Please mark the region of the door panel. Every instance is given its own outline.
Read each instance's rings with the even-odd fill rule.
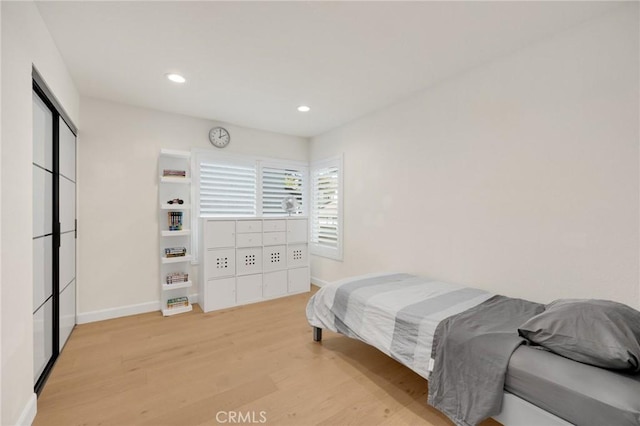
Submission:
[[[53,193],[53,174],[34,165],[33,168],[33,236],[38,237],[52,233]]]
[[[59,206],[61,230],[62,233],[75,230],[75,184],[64,177],[60,177],[59,181],[60,195]]]
[[[59,351],[61,351],[69,336],[76,322],[76,291],[75,280],[64,288],[60,296],[60,313],[59,336]]]
[[[34,313],[33,317],[34,361],[34,385],[36,383],[43,372],[53,353],[53,298],[50,298],[44,305]]]
[[[75,136],[71,131],[62,118],[59,118],[59,174],[74,182],[76,181],[76,140]]]
[[[53,115],[51,111],[39,97],[36,93],[33,93],[33,162],[46,170],[53,171]]]
[[[52,239],[52,235],[47,237],[37,238],[33,240],[33,311],[39,308],[52,294]]]
[[[75,279],[75,266],[76,268],[75,259],[75,242],[76,242],[73,231],[61,235],[60,242],[61,242],[59,252],[59,284],[60,290],[64,289],[71,281]]]

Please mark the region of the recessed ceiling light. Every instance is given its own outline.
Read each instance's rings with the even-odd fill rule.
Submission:
[[[305,105],[302,105],[297,108],[297,110],[300,112],[306,112],[310,111],[310,107]]]
[[[178,83],[185,83],[186,81],[186,79],[181,75],[173,73],[168,73],[170,74],[166,74],[166,76],[170,81]]]

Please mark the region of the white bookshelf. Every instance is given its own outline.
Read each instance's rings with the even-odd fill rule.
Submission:
[[[187,306],[169,307],[168,301],[172,299],[186,297],[188,301],[189,290],[192,286],[190,271],[192,257],[190,253],[191,247],[191,231],[188,227],[191,211],[191,198],[190,153],[186,151],[170,150],[163,149],[160,153],[158,162],[159,182],[159,223],[160,243],[159,252],[161,261],[160,266],[161,309],[163,316],[171,316],[191,311],[192,307],[189,301]],[[167,284],[167,276],[173,273],[181,273],[188,274],[188,281]],[[185,256],[167,257],[165,250],[186,248]],[[185,171],[185,176],[165,176],[165,170]],[[179,229],[171,229],[175,226]]]

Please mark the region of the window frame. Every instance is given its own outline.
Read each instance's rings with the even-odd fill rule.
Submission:
[[[310,235],[309,244],[310,254],[339,261],[343,261],[344,245],[344,166],[343,154],[311,162],[309,169],[309,178],[308,189],[310,201],[309,206]],[[338,193],[337,202],[337,245],[335,248],[321,245],[313,241],[313,228],[315,224],[315,207],[314,203],[316,198],[314,191],[316,170],[334,167],[337,169],[337,189]]]

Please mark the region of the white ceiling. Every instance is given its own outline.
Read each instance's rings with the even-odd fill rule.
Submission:
[[[449,77],[511,52],[603,13],[619,4],[608,2],[196,2],[179,1],[159,2],[46,2],[38,2],[38,7],[82,95],[231,123],[242,126],[307,137],[319,134],[411,95]],[[179,72],[187,78],[187,84],[177,85],[165,79],[167,72]],[[295,108],[301,104],[310,105],[312,112],[298,113]]]

